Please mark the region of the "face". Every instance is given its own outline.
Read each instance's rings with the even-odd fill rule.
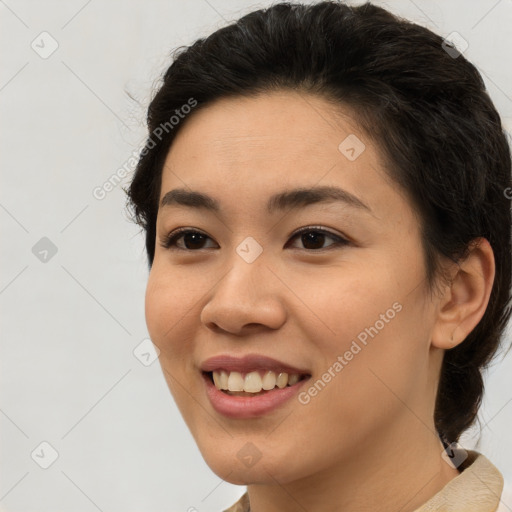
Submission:
[[[319,97],[284,91],[249,98],[223,99],[191,115],[176,137],[163,168],[154,260],[146,292],[146,319],[150,336],[160,351],[160,362],[169,388],[208,465],[222,478],[236,484],[295,481],[353,462],[364,452],[383,457],[402,442],[406,433],[418,428],[418,417],[432,421],[437,367],[432,362],[430,343],[436,308],[427,289],[418,220],[406,198],[386,176],[377,146],[360,130],[348,111],[334,107]],[[212,381],[214,369],[217,383],[232,390],[219,391]]]

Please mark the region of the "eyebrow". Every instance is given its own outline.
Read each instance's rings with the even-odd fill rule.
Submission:
[[[270,197],[267,203],[267,212],[271,214],[278,211],[297,209],[311,205],[321,203],[341,202],[358,209],[366,210],[371,213],[370,207],[357,197],[346,190],[337,187],[329,186],[319,186],[310,188],[300,188],[288,190],[278,193]],[[173,189],[165,194],[161,200],[160,207],[165,207],[177,205],[217,212],[221,210],[219,201],[204,193],[182,189]]]

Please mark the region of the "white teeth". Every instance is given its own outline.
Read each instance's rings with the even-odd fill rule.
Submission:
[[[276,384],[276,375],[273,371],[269,371],[265,373],[265,374],[262,381],[262,388],[265,390],[270,390],[274,388]]]
[[[279,373],[279,374],[276,381],[276,385],[280,388],[282,389],[283,388],[287,385],[288,381],[288,374],[286,373]]]
[[[228,390],[231,391],[243,391],[244,389],[244,380],[240,372],[230,372],[228,379]]]
[[[213,379],[215,386],[219,389],[224,389],[221,385],[221,381],[220,372],[213,372]]]
[[[254,371],[247,374],[245,378],[243,390],[247,392],[254,392],[252,393],[258,392],[262,390],[262,380],[258,372]]]
[[[213,380],[217,389],[223,390],[227,390],[231,392],[238,392],[242,391],[252,393],[258,393],[264,390],[271,390],[277,387],[281,389],[288,385],[291,386],[297,383],[300,379],[299,374],[293,374],[289,375],[285,371],[278,374],[269,370],[264,373],[262,377],[259,371],[248,372],[245,377],[239,372],[227,372],[222,370],[220,371],[213,371]]]
[[[228,374],[226,371],[222,370],[220,373],[219,379],[220,389],[227,390],[228,388]],[[214,372],[217,373],[219,372]]]
[[[300,378],[298,374],[291,374],[293,375],[289,375],[288,380],[288,384],[291,386],[295,384],[299,381],[299,377]]]

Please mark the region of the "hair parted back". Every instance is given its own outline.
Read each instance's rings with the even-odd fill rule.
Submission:
[[[173,140],[186,119],[155,141],[151,134],[193,97],[198,103],[189,115],[220,98],[252,95],[281,90],[290,90],[317,95],[354,113],[355,120],[364,132],[375,141],[388,174],[407,195],[420,220],[427,281],[431,289],[442,274],[442,259],[458,261],[466,256],[473,240],[484,236],[494,250],[496,273],[488,307],[481,321],[462,343],[444,354],[434,416],[436,429],[445,444],[455,441],[476,419],[484,390],[482,372],[496,352],[511,314],[511,196],[511,152],[501,121],[476,67],[461,55],[455,58],[443,49],[443,37],[369,3],[354,7],[336,1],[325,1],[310,5],[281,3],[253,12],[189,46],[178,49],[148,110],[147,118],[149,135],[126,196],[133,218],[146,232],[146,249],[150,268],[154,259],[157,214],[163,164]]]

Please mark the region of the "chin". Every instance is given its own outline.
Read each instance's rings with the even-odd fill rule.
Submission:
[[[251,449],[247,445],[245,451],[238,448],[231,453],[227,450],[224,451],[225,455],[223,455],[213,447],[202,452],[205,462],[215,474],[227,482],[236,485],[267,484],[275,484],[276,480],[280,483],[284,484],[294,480],[299,476],[296,473],[297,468],[290,466],[290,460],[287,461],[285,456],[280,457],[270,451],[271,455],[266,455],[264,452],[258,455],[254,451],[254,456],[251,460]],[[303,472],[307,472],[306,467]]]

